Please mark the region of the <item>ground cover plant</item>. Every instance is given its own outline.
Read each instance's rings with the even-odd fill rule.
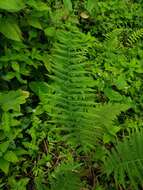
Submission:
[[[136,190],[143,189],[143,130],[142,126],[143,122],[143,89],[142,85],[143,75],[143,1],[137,0],[41,0],[0,0],[0,190]]]

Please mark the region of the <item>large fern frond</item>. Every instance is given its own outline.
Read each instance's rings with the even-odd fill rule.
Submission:
[[[51,54],[51,68],[52,72],[49,76],[52,82],[49,86],[50,91],[47,96],[48,103],[45,106],[48,113],[51,118],[49,122],[54,124],[63,131],[67,131],[62,136],[67,139],[67,142],[72,142],[77,145],[81,145],[85,147],[94,147],[96,143],[96,138],[102,138],[103,134],[106,130],[110,131],[113,126],[113,121],[120,112],[126,110],[127,106],[118,104],[112,105],[113,104],[97,105],[94,100],[95,94],[94,85],[94,81],[91,76],[90,72],[86,68],[87,64],[86,60],[87,44],[89,38],[84,34],[80,33],[80,32],[76,30],[71,32],[69,31],[59,31],[57,35],[57,40],[54,45],[53,50]]]
[[[94,99],[94,82],[91,77],[89,72],[85,70],[86,66],[86,60],[85,55],[87,50],[86,45],[86,39],[84,35],[77,31],[73,32],[58,31],[57,41],[54,45],[53,50],[51,55],[52,69],[53,73],[49,76],[52,80],[52,85],[49,86],[51,92],[47,96],[49,103],[48,110],[51,117],[51,122],[55,123],[57,126],[66,127],[71,130],[76,127],[88,125],[91,125],[92,121],[88,118],[87,114],[90,108],[92,108],[95,106]]]
[[[104,169],[106,173],[109,176],[112,172],[114,175],[115,181],[117,185],[121,185],[126,189],[127,187],[125,186],[127,178],[127,176],[131,185],[134,190],[138,190],[139,188],[138,184],[139,185],[143,185],[143,138],[143,129],[142,129],[132,132],[128,137],[124,137],[123,141],[118,141],[114,148],[113,148],[111,152],[109,151],[106,159],[105,160],[105,165]]]

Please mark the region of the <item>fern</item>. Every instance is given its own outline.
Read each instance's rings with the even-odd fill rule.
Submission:
[[[117,29],[119,28],[117,28],[115,29],[109,33],[108,33],[105,35],[104,48],[108,49],[106,51],[112,50],[111,51],[115,50],[119,50],[120,49],[122,45],[120,41],[120,37],[123,31],[123,29],[121,28]]]
[[[70,143],[74,145],[81,145],[85,149],[88,147],[93,148],[97,142],[96,140],[99,138],[103,138],[103,133],[110,133],[115,135],[115,131],[113,125],[113,121],[120,112],[127,110],[129,106],[117,104],[113,105],[111,104],[99,105],[95,103],[94,98],[95,94],[94,85],[94,81],[91,77],[90,72],[86,70],[86,64],[87,66],[85,55],[87,51],[86,45],[89,39],[86,35],[82,34],[79,31],[75,30],[73,32],[69,31],[65,32],[62,31],[58,32],[57,41],[56,41],[51,54],[51,68],[52,72],[49,76],[52,80],[52,85],[49,85],[50,91],[47,96],[48,100],[47,104],[44,105],[46,110],[48,110],[48,113],[51,118],[49,122],[54,124],[64,132],[63,139]]]
[[[121,28],[117,28],[115,29],[110,32],[106,34],[106,40],[110,40],[108,41],[113,40],[119,36],[123,31],[123,29]]]
[[[49,94],[48,93],[49,107],[48,105],[49,114],[51,117],[51,122],[55,123],[58,126],[65,127],[69,130],[73,130],[75,128],[84,127],[85,125],[92,126],[92,120],[89,119],[87,113],[89,113],[89,110],[95,106],[94,99],[94,88],[93,90],[94,83],[91,77],[89,72],[85,70],[86,64],[86,60],[85,55],[87,50],[86,46],[86,42],[87,38],[82,34],[78,31],[71,32],[69,31],[66,32],[60,31],[57,36],[57,42],[55,43],[51,57],[52,67],[52,75],[49,76],[52,80],[52,85],[49,86],[51,90]]]
[[[60,163],[62,164],[58,166],[54,171],[51,176],[52,176],[50,180],[51,188],[49,189],[54,190],[78,190],[80,189],[82,184],[81,183],[79,174],[78,170],[79,168],[79,164],[75,163]]]
[[[114,148],[113,148],[111,152],[109,152],[104,164],[105,165],[104,169],[108,176],[113,172],[116,184],[117,185],[122,185],[126,190],[126,178],[127,176],[130,182],[130,183],[135,190],[139,189],[138,185],[142,185],[143,183],[143,148],[142,150],[143,142],[143,129],[141,129],[133,132],[128,136],[130,137],[124,137],[123,141],[122,142],[118,141]]]
[[[118,104],[105,103],[107,104],[97,104],[95,108],[90,109],[89,113],[85,113],[85,115],[89,118],[91,123],[90,123],[87,125],[83,126],[79,126],[79,127],[74,129],[66,138],[67,141],[70,141],[70,137],[72,143],[75,138],[75,144],[78,144],[78,140],[80,139],[80,142],[84,148],[85,151],[87,147],[93,148],[96,146],[98,139],[102,140],[106,143],[107,143],[113,138],[111,137],[115,137],[117,132],[121,129],[113,123],[117,119],[117,115],[118,115],[123,111],[127,110],[129,107],[128,105],[120,104],[116,103]]]
[[[128,39],[128,45],[132,45],[138,41],[139,39],[143,37],[143,29],[141,28],[142,29],[138,29],[138,30],[133,32],[132,34]]]

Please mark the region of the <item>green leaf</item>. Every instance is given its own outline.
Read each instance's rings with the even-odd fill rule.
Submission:
[[[5,153],[7,154],[4,155],[4,159],[10,162],[13,162],[14,163],[18,161],[18,157],[16,155],[13,151],[9,151]]]
[[[43,29],[42,28],[40,21],[39,22],[38,18],[29,18],[28,21],[29,25],[30,25],[35,28],[39,29]]]
[[[111,140],[111,135],[109,134],[104,134],[103,137],[103,142],[105,143],[109,143]]]
[[[14,71],[19,72],[20,70],[19,64],[16,62],[12,62],[12,67]]]
[[[3,76],[3,79],[8,81],[14,78],[15,76],[15,72],[7,72],[5,76]]]
[[[6,175],[8,173],[9,169],[9,167],[10,163],[2,158],[0,158],[0,168]]]
[[[26,98],[28,98],[29,94],[29,92],[20,90],[16,90],[18,91],[10,91],[7,93],[0,93],[0,105],[4,111],[7,111],[11,109],[17,111],[19,111],[20,108],[20,104],[24,104],[26,102]]]
[[[1,128],[5,131],[3,132],[7,132],[6,133],[10,131],[11,121],[11,114],[8,112],[4,112],[2,116],[2,121]]]
[[[123,99],[122,95],[118,92],[113,90],[110,88],[106,88],[104,91],[105,95],[112,101],[121,101]]]
[[[46,5],[48,4],[41,1],[35,0],[29,0],[25,3],[27,4],[38,11],[49,11],[49,7]]]
[[[116,85],[118,89],[123,89],[127,87],[128,87],[128,85],[126,81],[125,76],[121,75],[115,80],[115,85]]]
[[[49,27],[45,29],[44,32],[46,36],[51,37],[55,36],[55,32],[56,32],[54,27]]]
[[[29,180],[29,178],[24,178],[18,179],[18,180],[13,177],[15,176],[12,176],[8,178],[8,183],[9,183],[12,190],[26,190],[27,189],[27,185]]]
[[[65,7],[68,11],[72,11],[73,9],[72,8],[72,4],[71,0],[63,0],[64,5]]]
[[[28,151],[27,152],[24,148],[23,150],[20,146],[20,148],[17,148],[15,151],[15,152],[17,156],[28,155],[29,154]]]
[[[87,3],[87,9],[91,14],[91,12],[95,6],[96,1],[94,0],[88,0]]]
[[[0,20],[0,31],[6,38],[16,41],[21,41],[22,38],[21,31],[17,23],[15,23],[17,22],[11,19],[4,19],[6,18]]]
[[[45,95],[49,92],[49,88],[47,83],[45,82],[31,82],[30,85],[31,90],[37,94],[39,96],[44,95],[45,93]]]
[[[1,152],[5,152],[7,149],[9,145],[9,141],[7,141],[5,142],[0,144],[0,150]]]
[[[104,143],[108,143],[113,140],[116,135],[117,132],[120,131],[121,128],[117,126],[112,126],[111,128],[110,126],[109,132],[104,134],[103,137],[103,141]]]
[[[24,4],[23,0],[0,0],[0,9],[3,9],[10,12],[16,12],[24,8],[25,5]]]

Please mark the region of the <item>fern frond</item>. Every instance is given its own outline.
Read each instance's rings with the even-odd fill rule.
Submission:
[[[138,30],[133,32],[132,34],[128,39],[128,45],[132,45],[137,42],[137,41],[143,37],[143,28],[139,29]]]
[[[105,131],[113,135],[112,131],[113,126],[113,122],[116,117],[121,111],[125,111],[129,106],[117,104],[114,105],[110,104],[101,105],[97,105],[94,100],[95,97],[94,82],[89,71],[87,73],[86,66],[86,56],[87,48],[86,44],[87,42],[86,35],[81,33],[78,31],[71,32],[69,31],[60,31],[57,35],[57,40],[54,45],[51,55],[51,64],[52,72],[49,76],[52,82],[49,86],[49,94],[47,95],[48,103],[44,106],[50,117],[49,123],[53,122],[56,126],[61,128],[62,131],[66,131],[64,135],[62,135],[64,140],[77,146],[80,145],[85,149],[88,147],[94,147],[96,143],[98,138],[102,138]],[[66,127],[69,130],[65,130]],[[68,134],[67,131],[71,131]]]
[[[80,125],[85,125],[83,120],[84,116],[84,113],[88,112],[89,108],[95,106],[94,99],[94,84],[89,72],[87,72],[85,68],[86,64],[86,59],[85,55],[87,50],[86,47],[86,36],[77,31],[73,32],[67,31],[68,32],[61,31],[58,32],[57,41],[54,45],[51,56],[52,66],[52,75],[48,76],[52,79],[52,84],[50,88],[51,92],[48,96],[50,106],[52,103],[52,110],[49,110],[49,114],[54,113],[52,116],[52,120],[57,120],[57,118],[60,118],[56,124],[58,125],[70,127],[76,127]],[[69,126],[68,120],[74,122]]]
[[[138,190],[139,188],[138,184],[139,185],[142,185],[143,183],[143,136],[143,129],[138,130],[134,131],[128,136],[130,137],[124,137],[123,141],[117,141],[117,143],[110,153],[109,151],[107,157],[105,160],[104,166],[104,170],[108,176],[112,173],[114,174],[114,176],[116,184],[121,185],[125,188],[126,188],[125,183],[126,185],[126,178],[127,176],[129,180],[131,185],[132,185],[133,189]]]
[[[121,43],[119,38],[121,34],[123,31],[123,29],[118,28],[116,29],[115,29],[109,33],[108,33],[104,36],[106,37],[104,43],[104,47],[110,50],[111,48],[112,51],[116,49],[119,49],[121,47]]]
[[[54,171],[51,176],[52,176],[52,177],[50,181],[51,181],[51,188],[49,189],[54,190],[79,190],[81,187],[81,183],[79,174],[78,170],[79,168],[79,164],[75,163],[71,163],[65,164],[67,163],[63,163],[57,167]]]

